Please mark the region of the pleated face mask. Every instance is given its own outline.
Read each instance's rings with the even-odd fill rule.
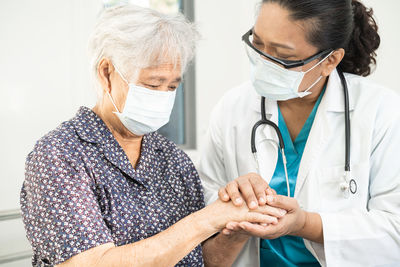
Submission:
[[[114,102],[110,93],[107,91],[109,97],[116,111],[115,113],[125,127],[134,134],[140,136],[156,131],[169,122],[170,117],[174,104],[176,94],[176,90],[172,91],[165,91],[153,90],[130,83],[122,75],[117,68],[115,68],[121,77],[129,86],[129,90],[125,101],[125,105],[122,112],[119,111]]]
[[[246,46],[246,51],[250,61],[251,67],[251,79],[254,87],[258,94],[272,100],[281,101],[297,98],[301,98],[311,94],[310,89],[321,80],[322,76],[321,76],[310,86],[305,91],[299,92],[300,85],[306,73],[314,69],[330,56],[332,52],[311,68],[305,72],[286,69],[270,61],[263,58],[250,47]]]

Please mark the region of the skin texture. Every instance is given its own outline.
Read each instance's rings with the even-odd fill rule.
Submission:
[[[186,217],[162,232],[141,241],[117,247],[112,243],[104,244],[90,249],[74,256],[58,266],[94,266],[98,267],[105,266],[109,267],[116,266],[172,266],[176,264],[199,244],[214,234],[222,230],[229,221],[239,222],[244,221],[266,224],[276,224],[281,216],[278,209],[268,206],[261,206],[250,211],[246,205],[235,206],[231,201],[222,201],[217,201],[203,209]],[[123,110],[129,88],[127,83],[119,74],[109,59],[103,58],[98,65],[98,77],[103,90],[103,96],[92,110],[103,120],[127,155],[131,163],[135,167],[139,159],[142,136],[137,136],[126,129],[114,113],[115,109],[107,93],[111,95],[119,111]],[[162,64],[158,66],[140,70],[136,80],[132,82],[129,74],[122,74],[127,76],[128,81],[153,90],[174,90],[178,87],[181,80],[180,65],[175,68],[173,64]]]
[[[300,208],[296,199],[278,195],[269,186],[259,175],[251,173],[237,178],[219,191],[219,198],[223,201],[233,201],[234,205],[240,206],[246,203],[250,210],[266,204],[281,209],[287,212],[276,225],[255,224],[247,222],[230,222],[222,232],[208,241],[202,248],[206,255],[209,250],[221,256],[217,258],[206,259],[206,266],[230,266],[233,262],[250,235],[266,239],[272,239],[287,235],[295,235],[316,242],[323,243],[323,232],[320,214],[307,212]],[[319,49],[307,41],[307,30],[311,21],[293,21],[290,17],[290,13],[279,5],[275,3],[264,3],[254,26],[254,37],[253,44],[262,51],[275,57],[288,60],[303,60],[319,52]],[[304,91],[322,75],[322,79],[309,91],[313,93],[305,97],[278,102],[279,106],[293,141],[296,139],[313,108],[329,76],[344,57],[344,49],[337,49],[323,62],[305,75],[298,91]],[[295,70],[305,72],[318,63],[320,59],[317,59]]]

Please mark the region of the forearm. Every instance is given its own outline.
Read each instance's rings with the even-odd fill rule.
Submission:
[[[236,259],[241,250],[248,240],[249,236],[244,234],[236,233],[232,233],[228,236],[220,233],[214,237],[209,239],[203,243],[202,247],[203,249],[203,256],[206,267],[218,267],[231,266]]]
[[[304,227],[298,232],[293,235],[299,236],[308,240],[322,244],[324,242],[323,235],[323,229],[321,216],[317,213],[307,212],[305,212],[306,216]]]
[[[107,252],[103,254],[98,266],[172,266],[176,264],[198,245],[219,230],[212,225],[206,208],[184,218],[166,230],[152,237],[130,244],[123,246],[111,248]]]

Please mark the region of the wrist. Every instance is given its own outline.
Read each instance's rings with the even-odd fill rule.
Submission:
[[[300,218],[301,218],[299,226],[291,235],[302,237],[304,236],[304,233],[308,224],[309,218],[309,213],[307,211],[301,210],[301,214]]]
[[[220,233],[220,235],[228,241],[238,243],[243,243],[247,242],[250,237],[250,235],[238,232],[232,232],[228,235],[227,235]]]
[[[224,219],[224,212],[222,208],[221,207],[221,201],[217,200],[203,209],[201,210],[203,219],[201,220],[206,226],[206,228],[214,234],[218,232],[224,228],[226,223]]]

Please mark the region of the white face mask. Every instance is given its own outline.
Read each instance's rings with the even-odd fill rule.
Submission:
[[[333,53],[333,51],[306,72],[289,70],[279,66],[271,61],[264,59],[256,52],[251,48],[246,45],[246,51],[251,63],[251,79],[254,87],[258,94],[272,100],[283,101],[300,97],[301,98],[313,93],[308,91],[323,78],[321,76],[309,87],[304,92],[299,92],[299,88],[305,74],[312,70],[320,64]]]
[[[124,78],[117,68],[115,68],[121,77],[129,86],[129,90],[126,98],[123,112],[121,113],[116,106],[109,92],[107,91],[109,97],[117,112],[114,112],[118,117],[124,126],[132,133],[139,136],[147,134],[156,131],[169,122],[170,115],[174,105],[176,90],[164,92],[166,91],[153,90],[130,83]]]

